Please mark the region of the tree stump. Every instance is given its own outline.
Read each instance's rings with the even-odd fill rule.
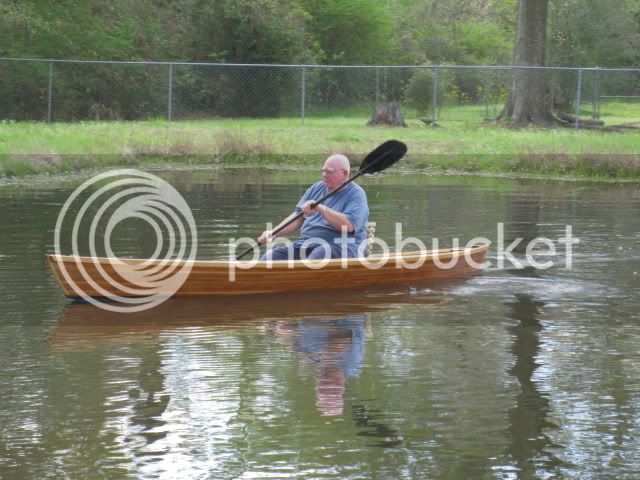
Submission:
[[[400,104],[396,102],[391,102],[389,103],[383,104],[377,107],[375,112],[367,123],[367,126],[383,125],[394,126],[398,126],[407,127],[401,109]]]

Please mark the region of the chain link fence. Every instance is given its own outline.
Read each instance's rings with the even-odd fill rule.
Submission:
[[[302,122],[318,118],[343,117],[362,117],[365,121],[379,105],[389,102],[400,103],[406,121],[416,124],[452,123],[473,124],[495,118],[501,111],[509,92],[513,72],[511,67],[439,66],[333,66],[311,65],[253,65],[198,63],[81,61],[0,58],[0,120],[60,122],[163,119],[171,121],[204,119],[297,118]],[[557,110],[585,118],[603,119],[608,123],[627,123],[640,120],[640,69],[562,68],[536,68],[548,77],[552,99]]]

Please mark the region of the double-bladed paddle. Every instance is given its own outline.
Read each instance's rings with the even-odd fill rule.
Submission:
[[[407,146],[402,142],[394,140],[390,140],[385,142],[369,153],[363,160],[359,168],[358,173],[346,181],[339,187],[323,196],[315,202],[314,208],[325,201],[334,194],[363,174],[374,174],[382,171],[388,168],[402,158],[405,154],[407,150]],[[287,226],[302,217],[305,213],[301,212],[271,232],[271,235],[274,236]],[[237,260],[239,260],[248,253],[252,251],[255,247],[251,246],[237,256]]]

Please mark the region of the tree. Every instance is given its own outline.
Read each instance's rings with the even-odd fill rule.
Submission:
[[[156,19],[164,9],[154,0],[141,0],[135,3],[124,0],[61,0],[54,2],[40,0],[0,1],[0,56],[91,60],[124,60],[165,58],[170,38]],[[57,63],[53,65],[53,119],[68,120],[83,118],[137,118],[142,115],[156,116],[166,105],[166,94],[159,89],[149,89],[148,85],[165,81],[166,75],[159,76],[159,69],[131,66],[84,65]],[[0,117],[16,119],[46,119],[49,75],[49,65],[44,63],[5,62],[0,70]]]
[[[517,26],[512,65],[513,69],[511,90],[503,110],[496,120],[504,119],[514,126],[538,125],[547,127],[562,126],[574,126],[578,121],[582,128],[597,129],[605,131],[616,131],[635,127],[623,124],[602,128],[604,124],[601,120],[591,120],[577,119],[565,113],[553,111],[554,104],[561,104],[560,99],[554,99],[550,88],[549,71],[538,67],[544,67],[546,59],[546,47],[549,0],[518,0]],[[616,0],[613,10],[618,12],[617,16],[607,11],[609,21],[625,17],[619,13],[625,10],[630,15],[638,10],[637,0]],[[586,4],[580,3],[579,9],[603,11],[603,5],[597,0],[589,0]],[[633,32],[638,25],[634,18],[634,22],[620,22],[621,29],[624,25],[627,32]],[[630,54],[627,49],[618,59],[629,61],[638,55],[634,52]],[[611,51],[612,39],[618,39],[620,35],[614,34],[611,38],[601,43],[608,45],[607,49],[600,47],[602,51]],[[635,44],[637,32],[624,43]],[[565,4],[570,0],[555,0]],[[623,42],[618,41],[621,46]],[[584,39],[581,44],[585,44]]]
[[[544,67],[545,61],[548,5],[550,0],[520,0],[518,5],[516,37],[513,54],[513,73],[511,90],[504,108],[498,119],[505,119],[515,126],[526,126],[532,124],[550,126],[559,123],[552,112],[552,100],[546,71],[541,69],[517,68],[521,67]]]
[[[315,47],[306,32],[306,24],[309,16],[296,0],[182,0],[174,5],[180,12],[179,18],[187,19],[185,24],[189,31],[187,38],[192,44],[186,56],[191,60],[227,63],[267,64],[294,63],[313,63],[316,58]],[[178,118],[206,115],[249,117],[277,116],[291,109],[292,103],[298,104],[298,97],[291,94],[299,83],[299,69],[256,67],[250,69],[220,65],[216,67],[192,67],[176,70],[175,83],[176,110]]]
[[[388,63],[392,58],[390,54],[395,41],[392,35],[393,23],[387,6],[383,0],[302,0],[302,4],[309,15],[308,28],[319,44],[321,51],[321,62],[333,64],[379,64]]]
[[[564,66],[635,67],[640,61],[640,2],[636,0],[553,0],[550,5],[549,18],[550,31],[547,60],[551,64]]]
[[[513,44],[513,37],[515,24],[512,12],[515,5],[515,0],[449,0],[445,2],[441,0],[425,0],[418,2],[414,0],[388,0],[394,26],[393,37],[397,39],[397,49],[393,53],[394,61],[402,63],[475,65],[487,65],[504,64],[510,60]]]

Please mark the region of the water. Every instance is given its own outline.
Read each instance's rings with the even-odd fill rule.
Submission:
[[[478,236],[496,239],[497,222],[504,222],[506,238],[546,236],[556,241],[570,224],[580,243],[574,247],[573,267],[567,270],[565,252],[559,247],[551,269],[499,267],[495,247],[487,256],[493,265],[482,275],[464,282],[383,290],[297,294],[240,299],[183,299],[169,301],[151,311],[122,316],[65,300],[47,270],[42,255],[52,251],[54,223],[59,209],[79,181],[0,188],[0,369],[0,477],[4,479],[49,478],[179,478],[414,479],[637,478],[640,474],[640,252],[640,186],[405,175],[399,173],[363,180],[380,237],[393,243],[394,222],[403,222],[403,236],[438,237],[444,245]],[[199,235],[198,259],[223,257],[229,237],[256,236],[268,222],[284,218],[306,185],[315,180],[316,172],[229,171],[155,172],[175,185],[193,208]],[[152,253],[148,230],[125,224],[115,244],[118,254],[136,256]],[[513,256],[524,261],[524,250],[516,248]]]

